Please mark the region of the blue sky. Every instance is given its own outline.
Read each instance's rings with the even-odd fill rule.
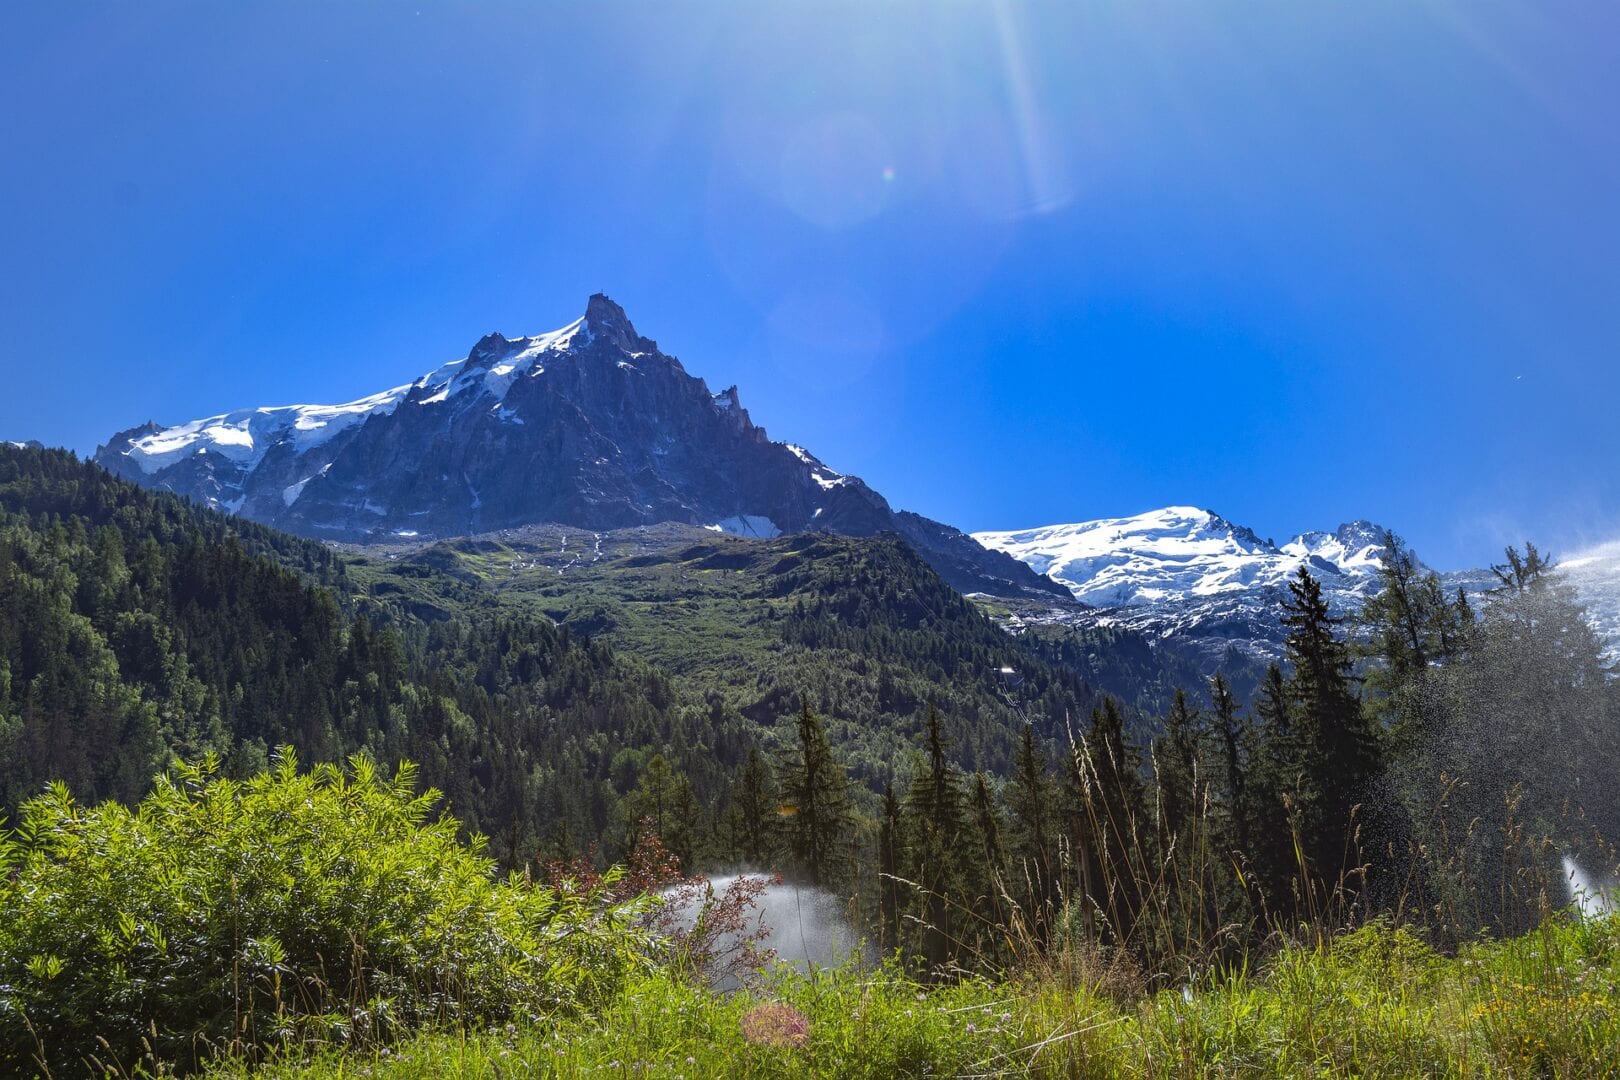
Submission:
[[[1286,2],[941,3],[5,4],[0,14],[0,435],[90,450],[111,432],[150,419],[175,422],[245,405],[354,399],[463,355],[483,332],[534,333],[570,322],[599,289],[715,389],[737,382],[755,419],[916,510],[969,529],[1012,528],[1198,503],[1278,538],[1363,515],[1398,528],[1438,565],[1478,564],[1522,536],[1566,552],[1620,532],[1620,124],[1620,11],[1608,2]]]

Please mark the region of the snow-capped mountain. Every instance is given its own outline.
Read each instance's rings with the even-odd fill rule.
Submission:
[[[1012,595],[1063,591],[1008,556],[987,550],[951,527],[893,509],[860,479],[835,471],[802,447],[771,441],[742,406],[735,386],[717,394],[637,331],[619,306],[600,293],[590,298],[583,316],[556,332],[513,338],[489,333],[467,355],[407,382],[345,404],[248,408],[168,427],[152,423],[115,435],[95,456],[104,467],[145,486],[177,492],[205,504],[310,537],[356,542],[460,536],[543,522],[602,529],[674,521],[760,537],[814,528],[860,536],[890,529],[901,534],[957,588]]]
[[[1333,591],[1358,592],[1376,575],[1382,553],[1378,527],[1362,520],[1344,525],[1332,533],[1308,532],[1279,547],[1209,511],[1192,507],[1168,507],[1134,516],[1008,532],[976,533],[973,537],[990,549],[1006,552],[1069,589],[1076,599],[1096,607],[1143,607],[1170,601],[1221,596],[1280,585],[1304,563]]]
[[[1087,609],[1023,604],[1008,625],[1015,631],[1028,624],[1110,625],[1132,630],[1195,661],[1206,673],[1225,663],[1230,648],[1252,660],[1267,662],[1279,658],[1284,634],[1278,616],[1288,580],[1304,564],[1317,577],[1335,615],[1353,615],[1380,587],[1383,528],[1360,519],[1328,532],[1304,532],[1280,546],[1208,510],[1177,505],[1133,516],[1007,532],[978,532],[974,538],[991,549],[1007,553],[1065,588]],[[1557,560],[1558,572],[1570,585],[1611,658],[1620,662],[1620,542],[1612,542]],[[1448,594],[1461,589],[1474,599],[1499,583],[1490,569],[1468,569],[1440,573]]]
[[[1355,610],[1375,591],[1383,550],[1380,526],[1357,520],[1329,532],[1306,532],[1280,546],[1208,510],[1177,505],[1133,516],[1007,532],[977,533],[974,537],[988,548],[1009,554],[1068,589],[1074,598],[1095,609],[1079,613],[1054,610],[1025,614],[1037,620],[1119,625],[1161,642],[1172,639],[1211,671],[1231,648],[1262,662],[1278,657],[1283,635],[1277,612],[1288,579],[1304,564],[1321,582],[1330,605],[1341,615]]]

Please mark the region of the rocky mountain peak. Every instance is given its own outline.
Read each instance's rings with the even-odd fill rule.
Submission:
[[[470,352],[467,359],[469,368],[487,366],[508,351],[511,343],[505,336],[497,332],[492,332],[479,339]]]
[[[626,352],[649,351],[653,344],[638,335],[622,307],[603,293],[596,293],[589,297],[584,319],[593,340],[608,340]]]
[[[745,411],[735,386],[717,393],[638,333],[620,305],[601,293],[589,297],[584,316],[552,332],[514,338],[488,333],[467,354],[407,383],[343,404],[249,407],[163,428],[152,425],[122,433],[97,453],[98,461],[121,476],[302,535],[349,542],[416,540],[466,535],[548,522],[595,530],[672,522],[759,537],[814,529],[860,536],[897,531],[962,591],[1067,596],[1063,586],[935,521],[899,513],[857,478],[836,472],[804,448],[773,442]]]

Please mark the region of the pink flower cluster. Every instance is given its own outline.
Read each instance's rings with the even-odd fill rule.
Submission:
[[[741,1024],[744,1040],[753,1045],[795,1049],[803,1047],[808,1041],[808,1019],[800,1011],[785,1003],[764,1003],[751,1008],[742,1018]]]

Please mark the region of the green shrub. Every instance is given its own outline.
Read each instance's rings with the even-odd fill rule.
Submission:
[[[460,842],[453,818],[429,819],[437,792],[414,793],[414,770],[406,764],[388,781],[364,758],[299,774],[289,750],[267,772],[244,782],[217,777],[212,763],[178,767],[133,809],[113,803],[81,807],[60,784],[23,807],[19,827],[0,847],[0,1066],[7,1075],[45,1066],[60,1076],[91,1068],[172,1063],[189,1069],[218,1051],[248,1056],[310,1042],[372,1045],[421,1023],[490,1023],[529,1019],[602,999],[647,957],[651,943],[639,927],[639,905],[610,905],[602,890],[536,888],[518,877],[499,881],[479,845]]]

